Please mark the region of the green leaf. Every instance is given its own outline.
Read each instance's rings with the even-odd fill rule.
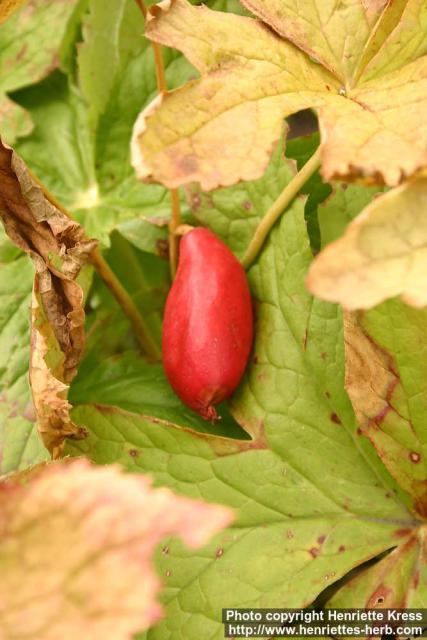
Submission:
[[[57,71],[43,82],[13,94],[14,100],[29,112],[34,123],[34,131],[30,136],[20,139],[16,147],[34,172],[85,228],[88,234],[101,240],[104,245],[109,245],[109,234],[123,221],[151,216],[169,216],[170,204],[168,192],[159,185],[143,185],[137,181],[130,163],[129,147],[133,124],[140,109],[157,94],[152,48],[142,35],[144,23],[134,0],[114,4],[116,9],[109,15],[105,10],[105,2],[90,2],[90,12],[83,22],[85,42],[79,50],[78,64],[82,88],[81,95],[74,83]],[[194,71],[185,59],[175,52],[165,51],[164,56],[168,86],[173,87],[183,83]],[[111,19],[115,25],[114,35],[105,22]],[[105,59],[115,61],[107,64]]]
[[[409,530],[402,529],[400,534],[404,539],[400,545],[384,558],[366,570],[362,571],[336,592],[326,606],[337,608],[396,608],[403,609],[412,607],[417,608],[425,596],[425,580],[420,578],[420,569],[424,564],[422,558],[425,553],[425,544],[421,535],[418,540],[416,533],[412,536]]]
[[[164,375],[161,365],[148,365],[132,351],[119,356],[115,356],[101,362],[96,362],[96,354],[90,354],[83,361],[76,379],[72,385],[70,399],[74,404],[97,404],[112,405],[134,413],[154,417],[162,422],[183,425],[197,431],[238,438],[247,438],[247,434],[235,423],[225,405],[220,407],[221,420],[215,425],[209,424],[185,406],[172,391]]]
[[[10,143],[14,142],[16,136],[28,133],[31,128],[31,121],[27,114],[8,99],[5,94],[43,78],[59,65],[59,56],[67,38],[69,21],[72,21],[74,11],[78,9],[80,3],[76,0],[61,0],[51,3],[44,0],[34,0],[31,4],[25,5],[0,27],[0,113],[2,117],[2,136]]]
[[[48,454],[41,443],[37,431],[28,378],[30,327],[29,311],[34,271],[31,263],[25,255],[15,256],[11,243],[2,237],[2,260],[0,266],[0,386],[2,390],[0,397],[0,475],[25,468],[48,458]],[[9,247],[9,255],[5,256],[5,248]]]
[[[164,596],[168,617],[147,633],[149,638],[223,638],[220,614],[222,606],[306,606],[325,588],[368,559],[399,544],[398,532],[402,527],[417,530],[412,516],[395,493],[395,485],[366,439],[358,433],[352,408],[344,390],[344,352],[341,315],[335,306],[311,299],[303,284],[311,258],[302,201],[297,199],[275,228],[257,264],[251,269],[250,280],[257,311],[256,339],[249,371],[232,403],[232,414],[252,437],[251,441],[195,432],[185,419],[165,420],[165,407],[155,407],[153,402],[135,406],[131,381],[117,374],[120,384],[106,381],[104,392],[101,372],[93,374],[96,380],[88,395],[85,374],[73,388],[73,401],[84,403],[74,410],[73,417],[91,431],[87,440],[68,445],[68,454],[85,454],[99,464],[118,462],[129,469],[150,471],[158,484],[173,487],[178,493],[224,504],[237,510],[237,525],[217,537],[202,554],[190,555],[173,539],[158,553],[157,564],[168,586]],[[153,396],[148,378],[140,376],[139,394]]]
[[[416,509],[423,517],[427,512],[426,464],[427,444],[427,430],[425,426],[425,414],[427,410],[427,364],[427,314],[425,309],[413,309],[397,299],[392,299],[364,313],[348,314],[345,333],[346,347],[346,386],[354,407],[360,428],[372,442],[385,465],[401,487],[413,497]],[[401,189],[393,190],[369,204],[373,194],[372,190],[354,186],[339,186],[328,202],[321,206],[319,215],[324,243],[332,242],[325,251],[333,250],[348,237],[356,222],[360,221],[361,237],[365,237],[365,250],[369,245],[369,228],[376,228],[379,251],[388,238],[384,226],[374,226],[374,219],[386,206],[384,219],[386,223],[391,219],[396,229],[413,210],[406,212],[402,209],[388,209],[387,202],[395,203]],[[340,271],[345,269],[345,261],[349,254],[349,247],[340,258]],[[350,226],[339,241],[334,240],[342,234],[348,222]],[[420,183],[414,182],[409,188],[417,189]],[[370,262],[369,252],[365,252],[365,261]],[[368,282],[363,282],[364,290],[368,291]],[[386,272],[383,266],[382,275],[386,280]],[[367,203],[365,212],[358,215]],[[316,271],[314,263],[311,274]],[[354,296],[355,290],[354,285],[351,289]]]

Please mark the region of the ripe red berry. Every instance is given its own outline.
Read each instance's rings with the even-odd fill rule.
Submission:
[[[218,417],[214,406],[230,396],[237,386],[245,369],[251,348],[253,336],[253,320],[251,298],[244,270],[227,246],[210,231],[204,228],[196,228],[185,235],[181,241],[179,263],[176,278],[170,290],[166,304],[163,328],[163,359],[166,375],[172,387],[182,401],[206,419],[214,420]]]

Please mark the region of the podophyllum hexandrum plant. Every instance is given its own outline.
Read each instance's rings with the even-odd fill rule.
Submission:
[[[345,2],[274,0],[215,0],[203,6],[172,0],[147,9],[141,0],[0,1],[0,213],[5,229],[0,242],[0,380],[1,388],[0,583],[0,639],[103,638],[192,639],[223,637],[222,607],[421,608],[427,603],[427,426],[427,224],[427,4],[419,0],[349,0]],[[190,226],[205,226],[224,242],[245,268],[254,307],[254,345],[243,377],[231,400],[216,407],[220,421],[208,422],[177,398],[163,374],[161,344],[162,309],[179,261],[179,238]],[[219,289],[216,323],[200,304],[191,334],[182,330],[192,352],[213,338],[206,327],[219,326],[233,303],[233,281]],[[308,108],[317,115],[319,133],[287,140],[286,117]],[[184,299],[191,313],[191,292]]]

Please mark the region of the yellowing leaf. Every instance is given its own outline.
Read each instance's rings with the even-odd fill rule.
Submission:
[[[46,198],[40,186],[36,183],[23,162],[11,148],[0,142],[0,214],[9,238],[32,258],[36,272],[34,284],[32,311],[32,343],[30,367],[30,380],[39,428],[45,445],[54,455],[58,454],[65,437],[80,437],[85,433],[69,420],[69,405],[66,399],[68,386],[75,374],[84,348],[84,324],[83,291],[75,280],[97,242],[85,237],[84,231],[76,222],[71,220]]]
[[[299,51],[253,19],[211,11],[205,7],[193,7],[184,0],[175,0],[167,12],[155,7],[146,34],[154,40],[179,47],[196,67],[207,76],[165,96],[161,108],[157,109],[158,99],[141,114],[134,129],[133,145],[133,162],[139,178],[155,178],[170,187],[193,181],[199,181],[204,189],[212,189],[219,185],[230,185],[236,181],[236,177],[248,180],[259,177],[282,130],[284,115],[309,107],[313,103],[322,104],[327,100],[345,102],[338,94],[339,83],[325,70],[310,61]]]
[[[140,179],[159,181],[172,188],[196,180],[205,190],[259,177],[263,173],[275,143],[281,135],[284,117],[305,108],[317,108],[321,133],[322,173],[326,179],[359,179],[395,185],[427,165],[427,57],[422,57],[427,27],[414,18],[425,13],[414,0],[404,9],[400,3],[394,11],[386,0],[370,3],[359,0],[338,4],[310,0],[302,13],[297,2],[246,0],[246,5],[271,28],[250,18],[225,14],[190,5],[186,0],[170,0],[154,7],[149,12],[146,35],[153,40],[180,49],[201,72],[201,77],[149,106],[140,116],[134,130],[133,163]],[[412,15],[410,43],[382,75],[378,67],[390,56],[383,47],[393,47],[394,34],[404,30],[408,15]]]
[[[400,295],[409,304],[420,307],[427,304],[427,291],[425,275],[427,268],[427,179],[421,179],[403,185],[374,200],[348,227],[344,235],[335,242],[327,246],[314,262],[308,275],[308,287],[316,295],[327,300],[340,303],[348,309],[369,308],[388,298]]]
[[[340,608],[400,608],[415,607],[414,596],[423,589],[424,585],[420,584],[419,566],[423,555],[426,551],[423,541],[424,526],[418,535],[411,534],[411,529],[401,530],[402,544],[392,551],[377,563],[360,572],[340,589],[328,603],[327,607]],[[407,540],[403,537],[407,534]]]
[[[427,468],[423,438],[423,426],[417,422],[408,405],[407,394],[400,377],[398,367],[391,355],[374,340],[365,327],[363,314],[346,312],[344,319],[344,330],[346,361],[345,378],[345,387],[353,406],[360,429],[371,441],[389,472],[396,480],[414,499],[415,508],[424,518],[427,514]]]
[[[387,4],[387,0],[380,0],[365,2],[355,0],[339,3],[324,2],[326,0],[306,0],[303,6],[296,0],[243,0],[243,4],[278,33],[329,68],[344,83],[352,77],[359,59],[370,36],[371,30],[382,10]]]
[[[0,637],[5,640],[30,638],[48,640],[73,640],[90,636],[91,640],[126,640],[135,633],[154,623],[163,613],[155,598],[163,582],[153,571],[152,558],[156,545],[166,535],[180,535],[188,546],[194,548],[203,544],[214,534],[229,524],[233,516],[230,509],[174,495],[169,489],[152,489],[150,478],[140,475],[124,475],[116,466],[92,467],[88,462],[78,461],[70,464],[56,463],[40,471],[24,485],[7,483],[0,491],[0,564],[2,568],[0,587]]]
[[[24,4],[28,0],[0,0],[0,24],[4,22],[7,18]]]
[[[367,66],[364,70],[362,65],[363,75],[366,80],[374,78],[399,68],[405,64],[413,61],[427,53],[427,5],[424,0],[394,0],[386,3],[386,7],[372,34],[370,41],[365,49],[364,62],[367,62]]]

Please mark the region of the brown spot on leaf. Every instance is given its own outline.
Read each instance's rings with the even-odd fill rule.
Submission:
[[[371,595],[367,600],[365,604],[365,608],[374,608],[381,604],[383,604],[386,600],[393,592],[391,588],[381,584]]]
[[[130,456],[135,458],[139,456],[139,451],[136,449],[130,449],[128,453],[129,453]]]
[[[286,533],[287,538],[290,539],[294,538],[294,534],[292,530],[288,529]]]
[[[218,548],[216,552],[216,557],[219,558],[224,554],[224,550],[222,548]]]
[[[317,543],[318,541],[319,545],[322,545],[326,539],[326,535],[323,534],[321,535],[317,538]]]
[[[421,455],[419,453],[415,452],[411,452],[409,458],[410,456],[410,460],[414,463],[419,463],[421,459]]]
[[[399,529],[394,532],[394,536],[399,537],[405,537],[411,534],[412,530],[408,528],[401,528],[403,529]]]
[[[243,208],[246,210],[250,210],[252,207],[252,203],[248,200],[246,200],[243,204]]]
[[[319,555],[320,551],[318,547],[313,547],[309,549],[309,552],[312,557],[315,558]]]
[[[201,203],[201,199],[200,194],[196,193],[193,193],[191,196],[191,205],[190,205],[193,212],[196,212],[200,207]]]
[[[162,548],[162,553],[166,555],[169,554],[169,545],[168,547],[167,545]]]
[[[338,548],[338,552],[341,553],[345,551],[346,550],[346,546],[344,545],[340,545]]]
[[[156,241],[156,250],[159,257],[165,260],[169,260],[170,253],[169,252],[169,243],[167,239],[166,239],[161,238]]]
[[[333,411],[330,415],[330,419],[333,423],[338,424],[342,424],[342,423],[338,415],[334,412]]]

